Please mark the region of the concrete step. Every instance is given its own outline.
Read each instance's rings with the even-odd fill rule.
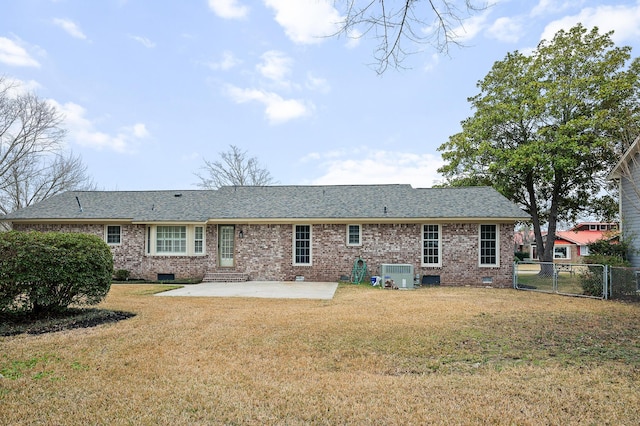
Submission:
[[[248,281],[249,275],[245,273],[237,272],[207,272],[204,277],[202,282],[243,282]]]

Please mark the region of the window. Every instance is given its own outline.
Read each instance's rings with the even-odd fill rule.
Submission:
[[[361,246],[361,225],[347,225],[347,246]]]
[[[480,250],[479,254],[480,258],[480,266],[498,266],[498,246],[499,248],[498,240],[497,225],[480,225]]]
[[[294,265],[311,265],[311,225],[294,225]]]
[[[568,246],[554,246],[554,259],[570,259],[570,251]]]
[[[423,227],[423,233],[422,237],[423,243],[423,247],[422,262],[423,266],[441,266],[441,255],[440,242],[441,238],[440,233],[440,226],[436,224],[425,225]]]
[[[121,244],[121,226],[119,225],[110,225],[106,227],[106,240],[107,244],[112,245],[117,245]]]
[[[196,226],[194,229],[194,253],[198,254],[202,254],[204,246],[203,241],[204,241],[203,234],[203,227],[201,226]]]
[[[156,233],[156,253],[186,253],[186,226],[157,226]]]
[[[189,256],[205,254],[206,247],[205,240],[205,226],[183,225],[148,225],[146,232],[146,253],[149,255],[182,255]]]

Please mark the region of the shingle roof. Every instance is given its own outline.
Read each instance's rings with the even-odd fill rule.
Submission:
[[[265,186],[225,187],[215,190],[157,191],[71,191],[54,196],[39,203],[9,214],[3,219],[12,221],[31,220],[118,220],[138,222],[160,222],[165,221],[202,222],[219,219],[257,220],[310,219],[371,219],[375,218],[434,219],[442,218],[453,219],[495,219],[528,220],[529,216],[491,187],[475,187],[415,189],[408,185],[338,185],[334,186]]]

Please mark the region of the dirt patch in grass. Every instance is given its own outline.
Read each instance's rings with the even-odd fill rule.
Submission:
[[[103,324],[113,323],[133,317],[135,313],[126,311],[92,308],[71,308],[65,311],[52,313],[44,315],[34,315],[30,313],[0,313],[0,336],[13,336],[21,334],[35,335],[75,329],[93,327]],[[131,295],[140,296],[151,295],[183,287],[182,285],[146,284],[127,287]]]
[[[133,317],[135,314],[130,312],[107,310],[109,309],[85,309],[74,308],[61,312],[53,313],[45,315],[34,316],[33,314],[8,314],[0,315],[0,336],[14,336],[20,334],[28,334],[35,335],[74,329],[93,327],[103,324],[116,322]]]

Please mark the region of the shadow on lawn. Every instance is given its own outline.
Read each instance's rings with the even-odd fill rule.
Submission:
[[[81,328],[88,328],[103,324],[116,322],[130,318],[136,315],[130,312],[91,308],[87,309],[72,308],[62,312],[36,316],[30,313],[0,313],[0,336],[12,336],[22,334],[30,334],[34,335]]]

